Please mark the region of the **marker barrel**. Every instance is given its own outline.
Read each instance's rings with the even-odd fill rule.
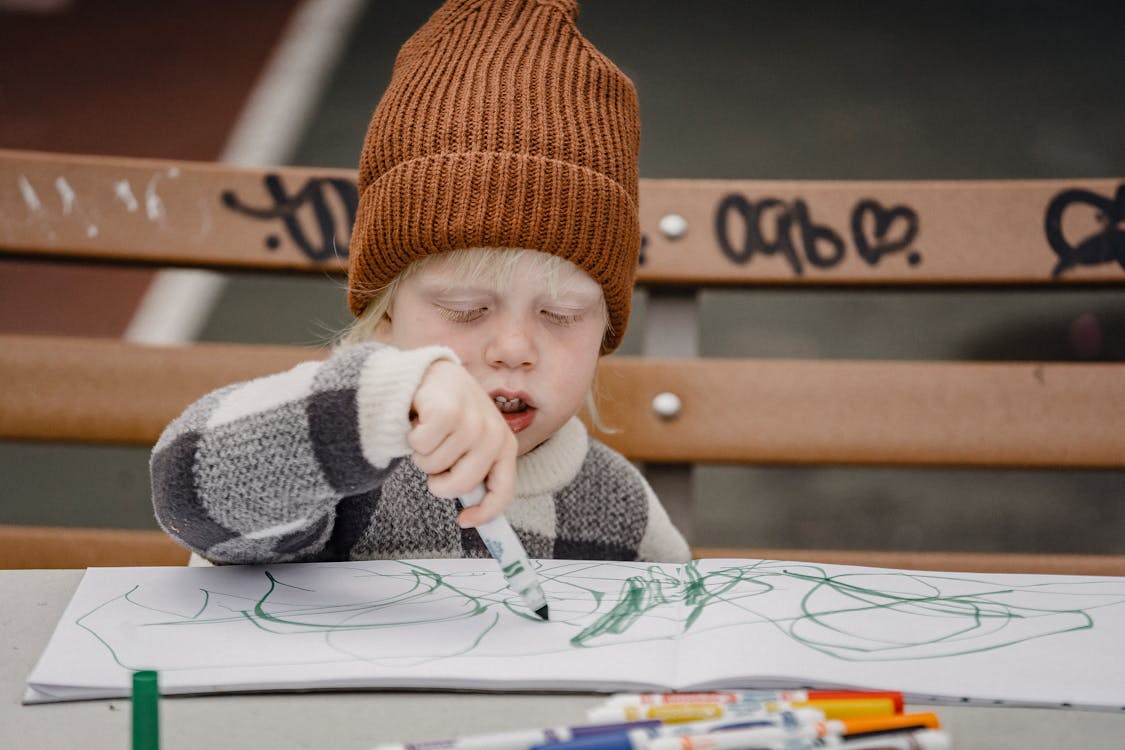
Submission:
[[[785,737],[813,736],[824,727],[822,713],[814,709],[803,709],[753,717],[712,721],[664,724],[644,729],[636,729],[612,735],[608,734],[577,739],[567,742],[544,743],[531,750],[648,750],[659,740],[679,740],[683,745],[684,738],[705,736],[710,737],[737,731],[775,729],[783,731]],[[681,745],[669,744],[669,748],[677,748]],[[795,746],[788,750],[801,750]]]
[[[547,601],[540,584],[538,576],[530,563],[525,550],[506,518],[502,515],[490,521],[475,527],[490,553],[497,561],[510,588],[520,596],[531,611],[546,619]],[[484,485],[480,485],[460,499],[462,506],[467,507],[478,505],[485,495]]]
[[[872,733],[920,729],[940,729],[940,723],[937,715],[931,712],[903,714],[880,717],[865,717],[842,720],[829,720],[824,722],[838,732],[848,736]]]
[[[655,729],[633,729],[628,731],[587,736],[565,741],[549,743],[534,746],[531,750],[646,750],[649,746]]]
[[[691,735],[675,737],[657,737],[649,741],[643,750],[736,750],[759,749],[768,750],[775,747],[799,747],[803,744],[810,746],[812,741],[827,735],[823,724],[792,727],[761,727],[729,730],[699,735]]]
[[[661,721],[653,721],[622,723],[517,730],[468,736],[460,738],[425,741],[417,743],[387,743],[376,746],[373,750],[527,750],[549,743],[572,740],[595,735],[620,733],[638,729],[651,729],[661,726]]]
[[[787,704],[794,708],[808,707],[821,710],[828,719],[846,719],[895,715],[895,706],[892,700],[888,698],[834,698],[832,699],[810,699],[802,701],[792,701]]]
[[[792,704],[818,703],[824,701],[859,700],[885,700],[890,702],[892,707],[891,713],[902,713],[904,706],[903,694],[897,691],[863,690],[741,690],[689,692],[643,693],[622,693],[613,695],[606,701],[606,705],[631,705],[642,706],[693,703],[745,704],[752,703],[763,705],[770,702],[782,701]]]
[[[722,718],[728,714],[727,708],[719,704],[665,704],[650,706],[609,705],[596,707],[588,712],[589,720],[597,722],[624,722],[656,719],[668,723],[701,721]]]
[[[952,743],[950,735],[944,731],[932,729],[926,729],[909,732],[898,732],[869,737],[862,737],[850,739],[840,747],[848,750],[950,750]]]

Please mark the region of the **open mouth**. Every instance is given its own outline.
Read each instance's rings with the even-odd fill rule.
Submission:
[[[521,398],[507,398],[500,395],[494,396],[494,401],[497,407],[502,413],[509,414],[526,411],[529,407]]]
[[[535,417],[536,408],[517,396],[506,396],[497,394],[492,397],[495,404],[511,430],[516,433],[520,432],[530,426]]]

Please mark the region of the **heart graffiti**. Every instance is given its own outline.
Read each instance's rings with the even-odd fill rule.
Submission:
[[[780,255],[786,260],[796,275],[802,275],[806,263],[820,269],[833,268],[845,259],[846,243],[839,232],[814,220],[805,200],[795,199],[791,204],[771,196],[753,202],[740,194],[732,193],[723,197],[717,205],[714,224],[716,239],[722,253],[730,260],[741,265],[749,263],[755,255]],[[906,205],[884,206],[874,199],[867,198],[857,202],[851,213],[851,238],[858,255],[871,266],[879,264],[886,256],[906,252],[905,258],[912,267],[918,265],[923,259],[913,244],[919,232],[920,225],[917,211]]]

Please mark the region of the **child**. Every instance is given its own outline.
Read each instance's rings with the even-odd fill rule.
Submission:
[[[532,558],[687,561],[690,551],[643,478],[623,457],[589,437],[576,415],[590,394],[598,357],[617,348],[627,323],[639,246],[637,207],[638,109],[632,82],[577,32],[574,0],[449,0],[404,45],[365,139],[359,169],[360,201],[351,240],[348,301],[358,320],[329,359],[215,391],[194,404],[164,431],[150,460],[154,502],[158,522],[179,542],[212,562],[241,563],[382,558],[483,557],[489,554],[472,527],[504,512]],[[460,510],[455,500],[483,482],[487,492],[481,505]]]

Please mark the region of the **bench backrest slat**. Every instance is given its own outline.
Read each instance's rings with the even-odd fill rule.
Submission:
[[[641,180],[640,214],[645,241],[637,282],[646,285],[972,285],[1125,284],[1125,256],[1112,218],[1125,211],[1125,189],[1119,179],[1088,180],[816,182],[721,180]],[[324,274],[345,271],[348,235],[358,199],[352,170],[299,168],[251,169],[225,165],[101,157],[79,157],[0,150],[0,254],[60,259]],[[666,231],[661,220],[674,215],[683,219],[684,234]]]

